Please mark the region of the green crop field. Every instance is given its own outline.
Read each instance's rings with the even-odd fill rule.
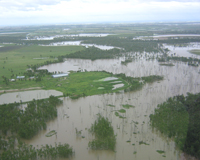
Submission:
[[[71,53],[84,49],[84,47],[80,46],[61,46],[57,47],[55,46],[39,46],[35,45],[31,46],[15,46],[11,45],[13,46],[2,47],[1,46],[2,50],[0,50],[0,77],[4,76],[10,79],[13,74],[15,74],[14,75],[13,79],[17,75],[23,75],[23,74],[26,70],[28,68],[27,65],[32,65],[41,64],[45,62],[46,61],[54,61],[56,57],[67,54]],[[0,85],[2,85],[2,81],[0,81]]]

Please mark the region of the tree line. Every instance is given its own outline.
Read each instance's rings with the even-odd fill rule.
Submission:
[[[188,93],[188,95],[186,96],[181,95],[170,98],[165,102],[161,104],[155,109],[155,113],[150,115],[150,118],[152,126],[156,128],[168,136],[174,138],[177,146],[183,151],[199,159],[200,157],[200,115],[199,117],[200,111],[200,93],[194,94]]]
[[[27,102],[27,106],[24,111],[21,108],[21,103],[6,104],[0,105],[0,146],[0,159],[5,160],[22,160],[48,159],[56,159],[59,157],[63,157],[65,158],[73,155],[74,153],[73,149],[67,144],[61,144],[53,146],[47,144],[41,148],[37,149],[31,145],[27,145],[20,140],[20,138],[30,139],[31,138],[38,133],[38,131],[42,129],[46,129],[46,122],[53,119],[57,116],[57,111],[56,106],[62,103],[62,101],[56,97],[51,96],[47,99],[39,100],[34,100],[28,103]],[[10,134],[7,133],[10,132]]]
[[[52,96],[51,95],[48,99],[40,100],[34,100],[30,102],[27,103],[27,108],[26,106],[25,110],[20,109],[21,104],[20,103],[6,104],[0,105],[0,129],[4,135],[7,135],[8,130],[9,131],[14,134],[15,133],[21,137],[22,138],[29,139],[31,138],[38,133],[38,131],[42,129],[46,129],[46,122],[57,117],[57,112],[56,105],[57,105],[63,102],[56,97]]]

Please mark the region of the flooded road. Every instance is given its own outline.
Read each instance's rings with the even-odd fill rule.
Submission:
[[[164,136],[158,131],[151,129],[149,115],[153,113],[158,104],[162,103],[170,97],[183,94],[186,96],[187,92],[196,93],[200,91],[200,80],[199,67],[195,67],[189,66],[185,63],[181,62],[174,62],[174,67],[165,66],[161,66],[157,60],[152,60],[138,59],[126,65],[122,65],[121,62],[123,58],[107,60],[96,60],[96,61],[76,59],[68,59],[63,63],[40,67],[43,69],[47,69],[50,71],[59,71],[66,72],[72,70],[103,71],[103,70],[114,73],[125,73],[127,76],[138,77],[153,75],[163,75],[165,80],[151,84],[145,84],[141,90],[133,92],[123,92],[110,94],[98,95],[81,98],[74,100],[67,98],[63,98],[63,105],[58,106],[58,117],[47,124],[47,130],[41,132],[31,140],[25,140],[26,143],[34,145],[35,147],[47,144],[62,143],[69,143],[75,151],[75,155],[74,160],[86,159],[91,160],[119,160],[123,159],[130,160],[142,160],[146,159],[151,160],[158,160],[162,159],[169,160],[179,160],[181,155],[180,151],[176,149],[175,144],[172,140]],[[94,138],[89,132],[88,130],[96,119],[99,113],[110,120],[117,140],[115,152],[109,151],[96,151],[88,149],[88,142]],[[126,119],[121,119],[115,115],[115,111],[122,109],[124,104],[129,104],[134,106],[134,108],[125,109],[127,113],[119,113]],[[51,137],[45,137],[45,134],[52,130],[56,130],[57,134]],[[164,153],[160,154],[156,151],[159,150],[164,151]],[[80,131],[80,134],[76,134],[76,129]],[[112,104],[116,107],[111,107]]]

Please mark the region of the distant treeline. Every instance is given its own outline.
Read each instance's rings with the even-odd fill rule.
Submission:
[[[159,58],[158,57],[158,62],[169,62],[171,60],[175,61],[188,62],[188,66],[189,65],[193,66],[198,67],[200,62],[200,59],[196,58],[189,57],[188,59],[188,57],[184,57],[170,56],[163,56]]]
[[[149,116],[153,127],[157,128],[158,129],[163,133],[169,136],[170,137],[174,137],[176,143],[178,147],[188,154],[189,154],[198,158],[199,160],[200,156],[200,115],[200,93],[196,94],[187,93],[189,94],[186,96],[180,95],[182,96],[176,96],[172,98],[170,98],[165,102],[162,104],[158,105],[157,109],[155,109],[155,113]]]
[[[158,42],[163,43],[175,45],[181,44],[185,44],[193,42],[200,42],[200,37],[189,37],[191,38],[187,37],[183,37],[185,38],[179,38],[177,39],[173,38],[169,38],[165,40],[158,40]]]
[[[125,49],[126,52],[131,52],[129,51],[138,52],[142,52],[144,51],[149,52],[153,52],[157,53],[160,50],[158,42],[154,41],[142,40],[135,40],[131,39],[134,37],[125,38],[121,38],[116,36],[110,36],[106,37],[97,37],[85,38],[83,42],[82,43],[92,44],[105,45],[119,47]]]
[[[102,50],[98,48],[94,47],[89,47],[84,50],[69,54],[68,54],[64,56],[59,56],[62,58],[72,58],[89,59],[93,60],[100,59],[108,59],[115,58],[115,57],[120,55],[120,49],[115,48],[108,50]]]

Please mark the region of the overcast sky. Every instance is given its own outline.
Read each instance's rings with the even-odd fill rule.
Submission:
[[[47,24],[57,24],[80,23],[85,23],[114,22],[154,22],[177,21],[200,21],[200,0],[176,0],[172,1],[168,0],[0,0],[0,26],[17,25]]]

